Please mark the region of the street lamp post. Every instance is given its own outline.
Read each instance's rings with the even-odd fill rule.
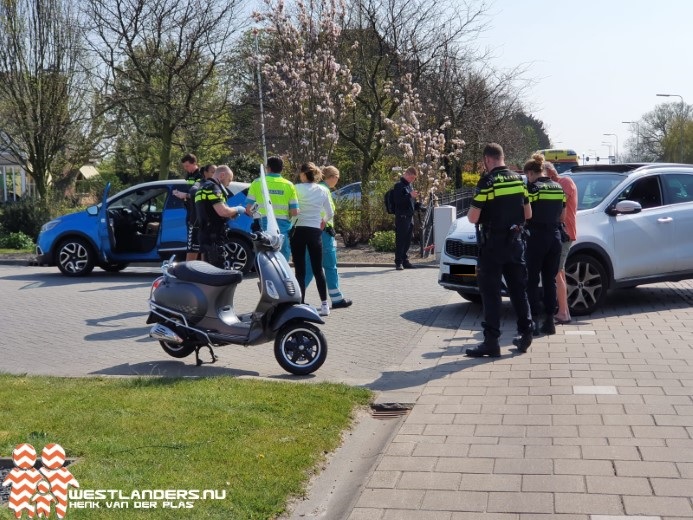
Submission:
[[[684,155],[683,151],[684,131],[684,100],[682,96],[677,94],[656,94],[657,96],[662,97],[677,97],[681,99],[680,118],[681,129],[680,132],[680,162],[683,163],[683,155]]]
[[[609,142],[602,142],[601,145],[607,147],[608,149],[608,157],[610,158],[612,156],[613,144]]]
[[[623,124],[630,124],[635,125],[636,131],[636,161],[640,161],[639,132],[639,123],[636,121],[622,121]]]
[[[605,133],[602,135],[609,136],[614,136],[616,140],[615,151],[614,157],[615,163],[618,163],[618,138],[617,134],[613,133]]]

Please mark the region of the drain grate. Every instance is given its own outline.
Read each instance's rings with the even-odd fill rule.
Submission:
[[[407,403],[380,403],[371,405],[371,416],[374,418],[383,420],[394,419],[407,415],[413,407],[413,404]]]

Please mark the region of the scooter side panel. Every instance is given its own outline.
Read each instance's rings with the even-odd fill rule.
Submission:
[[[185,315],[189,320],[191,324],[199,322],[206,314],[208,305],[206,296],[200,288],[193,284],[172,280],[168,283],[162,284],[154,291],[153,296],[155,302],[160,305],[171,310]]]

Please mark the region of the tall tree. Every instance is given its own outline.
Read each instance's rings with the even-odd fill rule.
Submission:
[[[112,103],[125,113],[141,135],[159,141],[158,173],[161,179],[168,178],[176,132],[183,128],[199,126],[223,113],[228,98],[225,91],[217,95],[209,95],[217,87],[228,87],[218,76],[223,75],[225,56],[240,25],[236,17],[242,0],[85,0],[95,36],[91,40],[94,50],[105,65]]]
[[[90,112],[95,105],[83,66],[84,44],[77,17],[72,9],[73,3],[66,0],[10,0],[0,2],[0,126],[2,143],[12,155],[33,176],[39,196],[45,197],[51,179],[57,180],[74,166],[79,167],[98,139],[95,130],[100,115]]]
[[[322,165],[328,164],[339,137],[338,128],[346,110],[353,104],[362,87],[353,81],[348,61],[340,63],[336,57],[339,45],[345,6],[341,0],[318,0],[305,3],[297,1],[295,14],[288,12],[282,0],[265,0],[264,10],[254,14],[255,19],[263,25],[266,35],[264,46],[269,52],[264,58],[263,73],[268,103],[268,113],[279,127],[286,140],[287,153],[294,166],[310,160]]]
[[[441,63],[459,50],[457,43],[462,44],[469,34],[478,33],[487,6],[482,2],[471,3],[464,2],[453,7],[445,2],[426,2],[422,0],[353,0],[350,15],[341,51],[351,59],[353,73],[363,88],[355,106],[340,129],[340,136],[357,150],[360,158],[359,176],[364,183],[369,181],[372,168],[392,146],[396,146],[398,137],[390,132],[387,121],[395,120],[402,106],[403,98],[402,93],[409,89],[405,82],[411,82],[413,95],[418,95],[427,76],[433,76]],[[445,117],[421,121],[422,130],[439,128],[445,124]]]
[[[683,141],[684,151],[687,142],[685,132],[690,122],[687,117],[689,106],[682,113],[680,104],[664,103],[657,106],[651,111],[643,115],[638,125],[639,135],[640,161],[656,161],[679,162],[681,156],[682,134],[682,124],[683,126]]]

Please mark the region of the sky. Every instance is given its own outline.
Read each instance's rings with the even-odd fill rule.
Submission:
[[[542,122],[555,148],[573,148],[580,157],[584,155],[606,157],[610,147],[601,143],[611,143],[611,153],[624,152],[627,139],[635,137],[635,127],[622,121],[637,121],[661,103],[681,103],[680,97],[656,97],[658,93],[679,94],[687,104],[693,104],[693,0],[578,0],[496,0],[491,4],[488,28],[480,37],[479,44],[492,50],[494,57],[491,63],[498,68],[507,69],[521,65],[527,66],[526,79],[530,80],[530,89],[524,98],[529,112]]]

